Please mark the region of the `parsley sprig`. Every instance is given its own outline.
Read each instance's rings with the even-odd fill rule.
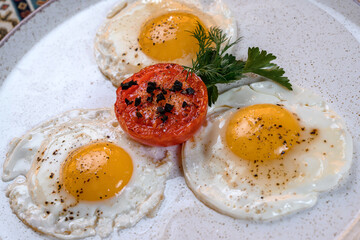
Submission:
[[[246,62],[245,61],[237,60],[235,56],[226,52],[230,48],[239,42],[240,38],[233,42],[230,42],[230,40],[222,30],[217,27],[211,27],[208,33],[199,23],[195,30],[190,34],[198,40],[199,50],[197,53],[196,59],[192,61],[192,67],[184,67],[185,69],[198,75],[204,82],[207,87],[209,100],[208,104],[211,106],[211,104],[215,103],[218,97],[218,90],[216,84],[221,83],[230,83],[245,77],[244,73],[254,73],[272,80],[282,85],[288,89],[293,90],[288,78],[284,76],[284,70],[274,63],[270,62],[276,58],[274,55],[263,50],[261,52],[258,47],[248,48],[248,58]]]

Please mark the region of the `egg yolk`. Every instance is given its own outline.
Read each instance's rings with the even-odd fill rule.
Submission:
[[[292,148],[298,141],[301,129],[297,120],[292,113],[280,106],[269,104],[259,104],[243,108],[237,111],[230,120],[226,130],[226,141],[228,146],[235,154],[243,159],[252,161],[257,160],[271,160],[280,158]]]
[[[94,143],[75,150],[69,155],[62,168],[61,176],[63,185],[68,192],[78,200],[95,201],[101,200],[113,197],[117,193],[128,183],[131,177],[133,169],[132,159],[125,150],[111,143],[105,142]]]
[[[139,38],[139,43],[143,52],[153,59],[161,61],[170,61],[188,56],[192,59],[195,57],[199,47],[195,38],[191,36],[190,31],[194,31],[198,24],[199,23],[206,29],[198,17],[188,13],[172,12],[158,17],[149,21],[142,27]]]

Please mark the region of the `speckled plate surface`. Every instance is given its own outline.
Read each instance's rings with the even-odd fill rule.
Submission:
[[[349,174],[336,189],[320,195],[318,203],[312,208],[274,222],[258,223],[234,219],[221,215],[206,207],[194,197],[181,176],[169,180],[165,192],[166,197],[158,213],[154,218],[141,220],[135,227],[115,233],[110,237],[121,239],[295,239],[360,239],[358,223],[360,204],[360,173],[359,164],[360,136],[360,6],[358,1],[346,0],[273,1],[253,0],[230,1],[226,0],[238,22],[238,33],[243,37],[237,52],[238,57],[244,57],[248,46],[258,46],[278,56],[277,62],[282,66],[293,83],[312,90],[325,98],[330,104],[344,119],[352,135],[354,143],[354,152],[353,165]],[[104,20],[107,13],[118,0],[99,1],[95,0],[59,0],[48,3],[25,23],[20,25],[0,43],[0,157],[1,167],[11,139],[20,136],[37,124],[65,111],[78,108],[88,108],[111,107],[115,100],[115,89],[98,70],[93,53],[93,42],[96,31]],[[11,211],[5,193],[8,183],[0,182],[0,239],[46,239],[46,236],[37,234],[18,220]]]

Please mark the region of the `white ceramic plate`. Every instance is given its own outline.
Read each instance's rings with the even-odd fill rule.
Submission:
[[[258,46],[278,56],[277,62],[286,70],[286,74],[293,83],[311,89],[324,97],[344,119],[353,137],[354,145],[354,153],[353,166],[348,177],[333,191],[321,194],[318,203],[312,208],[270,223],[257,223],[234,219],[221,215],[206,207],[194,197],[181,176],[167,181],[166,197],[156,217],[142,220],[135,227],[112,234],[113,238],[130,239],[219,239],[330,239],[343,238],[349,231],[355,239],[359,239],[354,231],[360,204],[360,176],[358,153],[360,149],[360,87],[360,5],[355,1],[321,1],[251,0],[227,1],[238,21],[238,33],[243,37],[237,53],[238,57],[245,57],[247,46]],[[16,28],[13,33],[0,44],[0,163],[4,159],[9,143],[13,137],[19,137],[34,126],[65,111],[77,108],[88,108],[111,107],[115,100],[115,89],[98,70],[93,53],[93,42],[96,31],[105,18],[107,13],[118,0],[97,1],[93,0],[60,0],[49,3],[25,23]],[[8,183],[0,182],[0,239],[45,239],[45,236],[37,234],[20,222],[11,211],[5,192]]]

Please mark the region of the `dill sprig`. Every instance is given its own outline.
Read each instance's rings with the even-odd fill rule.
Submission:
[[[220,28],[212,26],[208,32],[198,23],[198,27],[190,34],[197,39],[199,47],[199,51],[197,52],[196,59],[192,61],[192,67],[184,67],[187,71],[194,73],[200,77],[207,87],[209,100],[209,106],[214,103],[215,103],[218,97],[218,90],[216,84],[223,83],[229,83],[245,77],[244,73],[254,73],[272,80],[291,90],[292,88],[288,78],[284,76],[284,70],[274,63],[270,62],[276,58],[274,55],[265,51],[260,51],[258,47],[248,48],[248,60],[246,61],[237,60],[235,56],[226,52],[233,46],[239,42],[240,38],[232,42]]]

